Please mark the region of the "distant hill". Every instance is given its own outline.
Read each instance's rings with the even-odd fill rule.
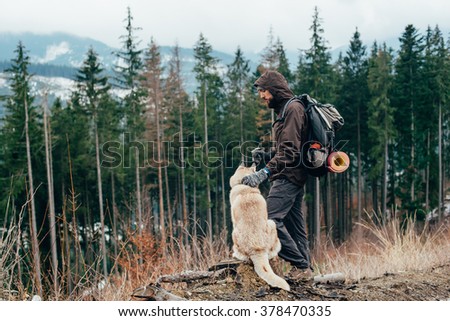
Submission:
[[[15,51],[19,42],[22,42],[29,54],[32,62],[36,64],[47,64],[79,68],[88,50],[92,47],[99,56],[103,65],[107,69],[112,68],[116,62],[116,58],[114,54],[120,48],[113,48],[99,41],[89,38],[84,38],[65,33],[40,34],[26,33],[0,33],[0,62],[10,61],[15,55]],[[186,70],[191,70],[190,66],[194,64],[193,53],[193,49],[181,48],[180,52],[183,63]],[[219,59],[225,65],[233,62],[233,55],[218,51],[213,51],[212,55]],[[160,51],[163,64],[167,62],[171,54],[172,47],[168,46],[161,46]]]
[[[83,38],[65,33],[38,34],[30,33],[0,33],[0,61],[8,61],[15,56],[14,52],[21,41],[28,51],[31,59],[33,63],[61,65],[65,66],[78,67],[80,66],[89,48],[92,47],[102,58],[102,62],[107,67],[113,66],[113,57],[112,53],[115,49],[110,47],[99,41],[89,38]]]
[[[10,66],[10,60],[15,57],[15,51],[19,42],[22,42],[31,59],[30,72],[38,76],[67,78],[72,80],[76,73],[76,69],[80,67],[88,50],[92,47],[99,57],[105,69],[111,74],[113,67],[117,61],[114,53],[120,49],[111,47],[99,41],[89,38],[84,38],[65,33],[40,34],[28,33],[0,33],[0,73]],[[182,63],[182,72],[185,84],[186,90],[191,93],[195,90],[196,86],[195,77],[192,71],[195,63],[193,48],[180,48],[180,52]],[[220,60],[220,69],[225,70],[226,65],[231,64],[234,58],[233,55],[218,51],[213,51],[212,55]],[[173,47],[167,46],[161,46],[160,50],[163,66],[169,61]],[[7,92],[8,90],[5,86],[4,76],[2,81],[0,81],[0,94]],[[256,67],[255,63],[252,67]]]
[[[34,82],[35,94],[40,95],[42,88],[51,87],[50,97],[57,97],[66,98],[69,88],[66,87],[73,82],[67,80],[73,80],[77,70],[81,65],[88,50],[92,47],[99,57],[106,71],[111,74],[116,61],[114,53],[119,50],[94,39],[80,37],[65,33],[38,34],[28,33],[0,33],[0,95],[4,95],[9,93],[6,80],[6,75],[1,72],[10,66],[11,59],[15,57],[15,51],[19,42],[23,43],[31,59],[30,72],[36,76]],[[192,94],[197,86],[193,69],[195,62],[193,48],[179,48],[182,62],[182,71],[185,87],[188,93]],[[218,51],[213,51],[212,55],[220,61],[220,71],[225,72],[226,66],[232,63],[235,55]],[[250,60],[251,70],[254,71],[261,58],[261,53],[244,52],[244,56]],[[173,47],[161,45],[160,50],[163,67],[169,61]],[[287,57],[293,70],[297,67],[299,50],[286,50]],[[331,50],[332,59],[336,60],[340,52],[345,55],[347,45]],[[398,47],[398,39],[392,39],[385,42],[396,50]],[[366,43],[368,54],[372,43]],[[0,101],[0,117],[2,114],[2,106]]]
[[[48,77],[62,77],[72,79],[76,76],[77,68],[68,66],[48,64],[38,64],[34,63],[29,66],[29,72],[34,75],[38,75]],[[0,61],[0,72],[1,72],[11,67],[10,61]]]

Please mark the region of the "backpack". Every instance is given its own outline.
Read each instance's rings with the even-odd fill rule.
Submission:
[[[320,177],[324,175],[330,170],[329,166],[330,156],[333,161],[344,162],[346,166],[344,170],[348,167],[348,156],[341,152],[337,154],[334,149],[334,144],[335,132],[339,130],[344,124],[344,120],[336,108],[336,107],[330,104],[321,104],[306,94],[295,96],[286,103],[283,109],[280,120],[284,120],[286,108],[292,101],[297,100],[304,106],[306,115],[308,120],[308,128],[307,141],[302,144],[302,161],[300,166],[304,166],[307,170],[309,175]],[[347,159],[341,159],[344,155]]]

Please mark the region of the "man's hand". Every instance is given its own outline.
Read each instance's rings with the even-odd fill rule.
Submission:
[[[264,168],[256,172],[246,176],[242,178],[242,184],[252,187],[256,187],[263,182],[269,177],[269,170],[265,168]]]

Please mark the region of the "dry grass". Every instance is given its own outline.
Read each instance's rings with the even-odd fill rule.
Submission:
[[[314,258],[315,273],[324,273],[343,272],[348,279],[359,280],[364,277],[376,277],[388,273],[396,273],[400,271],[425,270],[450,262],[450,227],[443,225],[432,230],[427,226],[421,228],[411,219],[402,225],[397,219],[383,224],[376,224],[371,221],[360,224],[361,233],[359,238],[354,236],[340,246],[335,246],[328,241]],[[96,268],[84,267],[85,275],[81,275],[71,292],[67,293],[66,285],[63,281],[59,295],[48,293],[44,300],[129,300],[131,295],[136,288],[150,284],[162,275],[178,273],[189,270],[205,270],[211,265],[232,256],[224,234],[211,242],[208,237],[189,237],[190,242],[187,246],[174,239],[174,248],[170,248],[170,243],[162,244],[151,234],[145,233],[140,236],[131,234],[120,250],[120,255],[114,262],[120,272],[110,275],[106,281]],[[27,293],[27,287],[14,281],[14,275],[19,265],[15,245],[17,241],[15,234],[16,229],[12,228],[3,237],[3,243],[0,249],[1,258],[0,279],[4,288],[0,287],[0,293],[8,300],[21,300],[32,297],[33,293]],[[12,289],[18,293],[11,297]]]
[[[424,270],[450,262],[450,229],[444,225],[433,230],[426,226],[420,229],[414,220],[409,220],[402,224],[397,220],[393,220],[385,224],[379,225],[369,221],[359,225],[362,230],[360,238],[353,237],[346,243],[338,247],[328,243],[314,260],[316,273],[324,273],[343,272],[348,279],[358,280],[365,277],[376,277],[388,273],[397,273],[401,271]],[[231,257],[230,250],[223,236],[212,243],[206,238],[193,239],[191,244],[187,247],[181,246],[179,251],[168,251],[167,255],[154,265],[150,265],[142,271],[139,277],[126,277],[122,274],[111,281],[109,289],[105,289],[98,299],[111,300],[126,300],[136,287],[148,284],[156,279],[159,275],[176,273],[187,270],[203,270],[222,259]],[[135,282],[138,278],[140,282]]]
[[[96,284],[100,284],[101,289],[97,287],[92,287],[83,291],[82,295],[76,298],[70,298],[77,300],[104,300],[108,301],[123,300],[129,300],[131,295],[136,288],[144,286],[156,281],[156,279],[162,275],[179,273],[183,271],[192,270],[205,270],[213,264],[230,257],[230,251],[223,234],[212,242],[208,237],[190,237],[190,244],[186,246],[175,240],[175,249],[171,249],[167,242],[167,246],[162,246],[151,234],[145,233],[140,236],[131,236],[128,243],[124,248],[121,255],[116,262],[120,267],[121,273],[111,276],[107,283],[102,282],[100,278]]]
[[[24,209],[27,204],[25,204],[17,215],[17,223],[12,221],[11,223],[0,228],[0,300],[20,300],[26,297],[25,293],[21,290],[25,287],[16,276],[22,274],[28,270],[29,268],[24,256],[20,252],[20,248],[17,244],[21,244],[21,231],[19,227],[22,223],[24,217],[23,213]],[[6,212],[8,214],[8,208]]]
[[[373,222],[363,222],[359,227],[362,231],[362,238],[354,237],[339,247],[329,246],[322,250],[322,255],[314,260],[319,273],[343,272],[348,279],[359,280],[364,277],[377,277],[387,273],[395,273],[406,271],[426,270],[436,266],[450,262],[450,229],[444,225],[432,230],[427,226],[419,228],[415,221],[411,219],[401,224],[399,220],[394,220],[382,225],[378,225]]]

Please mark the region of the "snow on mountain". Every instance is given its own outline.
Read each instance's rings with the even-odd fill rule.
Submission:
[[[54,44],[47,46],[45,55],[43,58],[37,59],[38,64],[39,63],[48,63],[54,61],[57,57],[71,52],[70,45],[67,41],[62,41],[62,42],[58,44]]]
[[[84,59],[88,49],[92,47],[103,60],[104,65],[108,68],[114,65],[115,56],[111,54],[115,49],[106,45],[99,41],[89,38],[84,38],[65,33],[38,34],[30,33],[0,33],[0,61],[10,61],[15,55],[15,51],[19,42],[21,42],[29,53],[32,63],[50,63],[56,65],[79,67]]]
[[[30,80],[30,92],[35,98],[35,104],[41,104],[45,92],[48,92],[48,101],[51,105],[55,99],[59,98],[63,101],[69,100],[72,92],[75,89],[76,85],[75,81],[64,77],[50,77],[34,75]],[[7,77],[5,73],[0,73],[0,89],[3,89],[3,94],[0,90],[0,94],[6,95],[10,94],[9,87],[7,83]],[[111,94],[116,97],[123,98],[126,94],[124,90],[116,88],[111,89]],[[1,114],[1,104],[0,106],[0,116]]]
[[[118,61],[115,54],[119,49],[110,47],[96,40],[88,38],[83,38],[64,33],[43,34],[23,33],[0,33],[0,73],[2,70],[2,63],[6,67],[7,63],[14,58],[16,49],[19,42],[22,42],[30,57],[32,64],[42,64],[44,69],[46,65],[61,67],[66,69],[57,71],[52,68],[44,74],[37,72],[32,72],[36,75],[47,76],[47,86],[56,91],[54,96],[59,96],[64,100],[67,96],[67,88],[63,87],[70,85],[71,81],[63,81],[57,77],[73,78],[74,72],[70,75],[66,68],[79,68],[86,57],[87,52],[91,47],[97,53],[100,61],[107,73],[111,75],[113,67],[117,65]],[[192,94],[196,87],[196,83],[195,76],[192,70],[195,64],[193,49],[180,48],[180,57],[182,61],[182,73],[186,90]],[[228,64],[232,63],[233,59],[233,55],[213,50],[212,55],[220,60],[219,71],[224,72]],[[172,55],[172,47],[168,46],[160,46],[160,53],[163,66],[166,66]],[[4,78],[0,84],[0,93],[7,91]],[[41,79],[36,79],[37,84],[43,81]],[[56,77],[56,80],[51,80],[51,76]],[[64,71],[64,75],[60,74]]]
[[[7,81],[7,75],[2,71],[9,67],[10,62],[16,55],[15,51],[19,43],[23,44],[31,60],[30,71],[33,75],[31,79],[31,86],[32,94],[36,96],[35,104],[40,104],[44,91],[48,92],[49,105],[58,97],[64,101],[69,99],[71,91],[74,87],[74,78],[76,71],[85,59],[87,52],[91,48],[96,52],[103,67],[108,75],[113,75],[113,67],[117,65],[118,61],[115,53],[120,49],[110,47],[99,41],[93,39],[80,37],[64,33],[41,34],[25,33],[0,33],[0,95],[9,95],[10,91]],[[192,48],[180,48],[180,57],[182,65],[182,75],[186,91],[191,94],[196,90],[197,84],[193,70],[195,63],[194,52]],[[219,73],[224,74],[228,65],[232,63],[235,55],[213,50],[212,55],[219,60]],[[167,65],[172,56],[173,47],[167,46],[160,46],[160,53],[164,71],[168,72]],[[122,97],[126,94],[118,89],[112,89],[112,94],[117,97]],[[0,102],[0,118],[4,112],[1,100]],[[251,68],[256,69],[256,63],[251,62]]]
[[[57,97],[64,101],[68,100],[72,91],[75,87],[75,81],[71,80],[67,78],[59,77],[53,77],[35,76],[31,78],[30,84],[31,88],[31,93],[33,96],[42,97],[45,91],[46,91],[56,98]]]

